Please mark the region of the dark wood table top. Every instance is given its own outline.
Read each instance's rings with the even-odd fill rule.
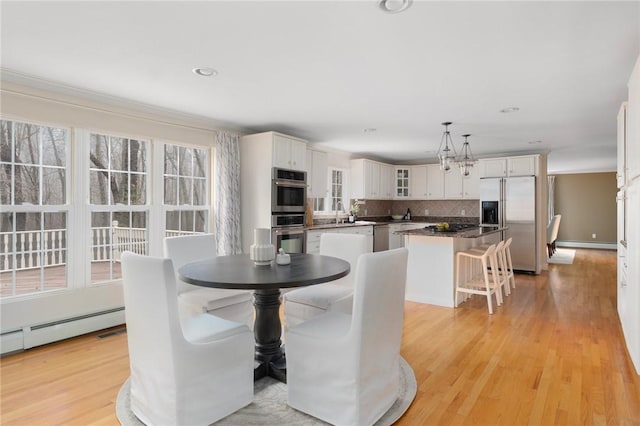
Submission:
[[[345,276],[350,272],[350,264],[346,261],[338,258],[313,254],[291,254],[291,263],[287,265],[277,265],[274,259],[270,265],[256,266],[247,253],[238,255],[222,256],[193,262],[183,265],[178,271],[180,278],[184,281],[191,284],[206,287],[231,289],[266,290],[306,286],[335,280]]]

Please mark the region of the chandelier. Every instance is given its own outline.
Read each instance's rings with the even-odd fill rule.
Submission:
[[[445,130],[443,134],[437,155],[439,160],[440,169],[443,171],[448,172],[451,168],[456,159],[456,153],[455,148],[451,139],[450,133],[447,127],[453,123],[449,122],[444,122],[440,124],[445,125]]]
[[[465,139],[462,148],[461,147],[460,155],[457,161],[458,165],[459,165],[461,174],[466,177],[470,175],[471,169],[474,165],[476,161],[471,151],[467,138],[472,135],[466,134],[462,135]]]

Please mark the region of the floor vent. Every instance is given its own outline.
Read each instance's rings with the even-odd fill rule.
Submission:
[[[95,336],[99,339],[102,339],[118,335],[126,333],[126,328],[120,328],[118,329],[114,330]]]

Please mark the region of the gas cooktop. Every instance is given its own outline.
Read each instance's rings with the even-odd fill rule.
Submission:
[[[430,225],[425,227],[425,229],[434,231],[435,232],[448,232],[452,233],[469,230],[471,229],[478,228],[478,225],[472,224],[449,224],[449,228],[445,229],[438,229],[436,225]]]

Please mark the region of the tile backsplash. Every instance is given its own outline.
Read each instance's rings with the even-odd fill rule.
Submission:
[[[471,200],[366,200],[365,204],[360,206],[359,216],[387,216],[391,214],[405,214],[409,208],[413,216],[436,216],[459,217],[468,217],[479,218],[479,200],[473,199]],[[425,210],[428,210],[428,214]]]

